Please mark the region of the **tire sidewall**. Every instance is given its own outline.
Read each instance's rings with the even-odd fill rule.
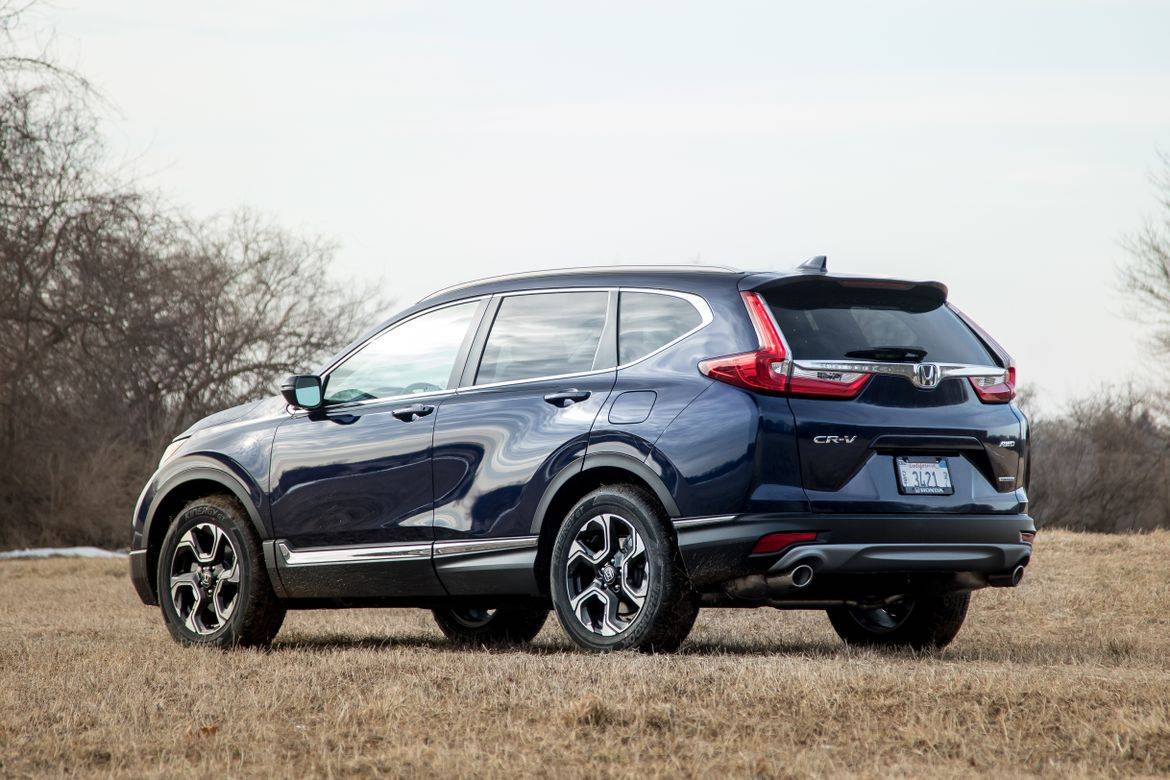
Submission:
[[[588,649],[599,651],[619,650],[639,646],[653,629],[657,617],[671,597],[669,590],[673,583],[674,551],[673,541],[649,505],[624,491],[602,489],[588,496],[575,506],[559,529],[553,549],[550,570],[550,592],[555,610],[562,625],[576,643]],[[566,559],[570,545],[585,522],[600,514],[616,514],[630,522],[644,541],[651,580],[645,603],[631,626],[621,633],[609,638],[590,631],[581,624],[571,607],[566,585]]]
[[[219,505],[199,500],[181,510],[165,536],[159,555],[157,577],[159,601],[167,627],[176,640],[191,645],[232,646],[238,641],[255,584],[255,576],[245,534],[240,525],[241,519]],[[178,543],[189,529],[199,524],[214,524],[227,534],[235,549],[237,563],[241,571],[239,591],[236,596],[237,607],[227,621],[211,634],[196,634],[185,627],[174,606],[169,586],[171,561]]]

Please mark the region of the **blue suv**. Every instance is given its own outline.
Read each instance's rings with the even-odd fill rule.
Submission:
[[[145,604],[159,604],[170,633],[182,643],[222,646],[266,644],[275,636],[288,609],[385,606],[430,608],[446,636],[473,645],[531,640],[553,609],[571,639],[586,650],[674,650],[684,641],[701,606],[824,609],[838,634],[849,643],[923,648],[947,644],[960,628],[975,588],[1017,585],[1030,558],[1035,528],[1027,510],[1028,423],[1013,402],[1016,370],[1005,350],[949,302],[942,283],[829,274],[820,256],[789,272],[753,273],[714,268],[632,267],[557,271],[479,281],[437,292],[358,339],[314,373],[284,379],[281,395],[220,412],[194,425],[170,444],[134,509],[131,580]]]

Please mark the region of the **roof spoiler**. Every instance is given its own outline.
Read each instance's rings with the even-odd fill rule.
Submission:
[[[864,276],[830,275],[822,269],[824,257],[818,257],[802,266],[794,273],[763,273],[750,275],[741,279],[738,286],[741,291],[769,292],[782,290],[795,301],[808,300],[808,305],[815,305],[814,301],[837,297],[871,299],[879,306],[881,299],[894,292],[903,302],[909,301],[915,310],[931,311],[947,302],[948,287],[939,281],[916,281]],[[809,266],[816,261],[822,261],[819,266]]]

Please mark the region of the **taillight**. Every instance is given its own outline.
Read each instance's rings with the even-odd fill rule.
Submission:
[[[817,536],[816,532],[807,531],[803,532],[779,532],[765,535],[758,540],[752,550],[752,554],[766,554],[780,552],[796,544],[815,541]]]
[[[980,400],[985,403],[1005,403],[1010,401],[1015,397],[1016,377],[1016,368],[1012,364],[1001,374],[993,376],[969,377],[970,382]]]
[[[855,397],[870,379],[870,374],[801,369],[791,365],[784,341],[763,297],[754,291],[741,293],[760,344],[758,350],[702,360],[698,366],[701,373],[714,379],[747,389],[776,394],[828,398],[846,399]]]

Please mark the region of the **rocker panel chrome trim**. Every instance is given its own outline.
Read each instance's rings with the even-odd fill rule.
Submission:
[[[524,536],[489,539],[469,540],[451,540],[435,541],[434,546],[434,557],[439,558],[527,549],[537,547],[539,536]]]
[[[296,550],[290,549],[286,542],[278,541],[276,545],[282,564],[286,566],[304,566],[408,560],[414,560],[431,557],[432,542],[414,543],[402,543],[390,545],[318,548]]]

